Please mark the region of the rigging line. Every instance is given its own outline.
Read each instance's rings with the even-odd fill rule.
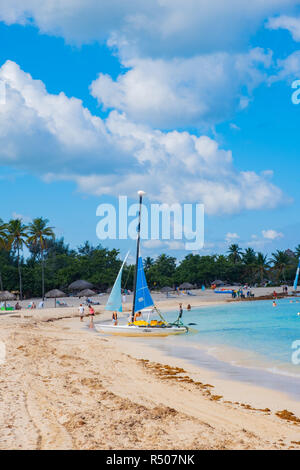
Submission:
[[[123,289],[125,289],[127,285],[131,271],[134,265],[131,264],[129,267],[128,274],[126,281],[123,287]]]

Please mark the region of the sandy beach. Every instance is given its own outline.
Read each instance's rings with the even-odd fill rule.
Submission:
[[[25,310],[0,316],[0,339],[6,345],[6,359],[0,366],[0,449],[300,449],[300,404],[282,393],[246,384],[224,380],[208,370],[198,368],[173,357],[167,357],[154,348],[135,343],[127,339],[101,336],[88,329],[88,318],[83,325],[79,322],[77,307],[50,309],[41,310]],[[196,305],[206,305],[225,300],[208,291],[205,296],[188,298],[189,303]],[[160,308],[171,309],[178,305],[178,299],[166,299],[159,302]],[[96,321],[110,318],[110,313],[104,313],[102,305],[96,307]]]
[[[178,308],[180,301],[185,308],[189,304],[196,307],[211,305],[215,303],[220,303],[228,301],[240,301],[237,299],[232,299],[231,294],[217,294],[211,289],[207,289],[203,291],[200,289],[196,289],[191,291],[193,295],[189,295],[184,291],[178,295],[171,291],[169,295],[155,291],[151,292],[152,297],[156,305],[158,305],[163,310]],[[275,289],[271,287],[259,287],[255,288],[251,288],[251,292],[255,295],[254,300],[260,297],[271,296],[275,290],[278,294],[282,294],[282,288],[279,287]],[[70,308],[77,308],[80,304],[85,302],[86,298],[84,297],[81,298],[70,296],[57,299],[58,303],[65,303]],[[42,299],[40,298],[33,299],[27,299],[18,302],[22,307],[22,312],[31,310],[28,307],[31,302],[34,302],[37,308]],[[44,303],[44,307],[42,315],[44,316],[46,311],[50,310],[52,316],[55,303],[55,299],[45,299]],[[109,296],[108,294],[102,294],[91,298],[92,301],[100,304],[100,306],[104,307]],[[130,310],[132,304],[133,296],[128,294],[126,297],[126,302],[124,305],[125,310]],[[236,286],[227,286],[228,289],[240,289]],[[6,303],[15,306],[16,301],[8,302]],[[60,305],[57,303],[57,308]],[[55,310],[60,310],[60,307]],[[67,306],[63,309],[66,310]]]

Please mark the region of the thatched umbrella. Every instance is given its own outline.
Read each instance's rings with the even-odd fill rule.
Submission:
[[[45,297],[48,298],[54,298],[55,300],[55,309],[56,307],[56,300],[57,298],[66,297],[66,294],[60,290],[56,289],[53,289],[45,294]]]
[[[173,288],[169,286],[166,286],[162,288],[161,291],[161,292],[165,293],[163,292],[169,292],[175,289],[173,289]]]
[[[96,296],[97,294],[96,292],[90,289],[85,289],[81,291],[78,295],[80,297],[89,297]]]
[[[9,292],[10,291],[0,291],[0,301],[4,301],[5,307],[5,311],[6,309],[6,302],[11,300],[15,300],[16,298],[14,294]]]
[[[89,282],[84,280],[77,280],[79,281],[74,281],[74,282],[70,284],[68,288],[70,291],[79,292],[85,289],[92,289],[94,285]]]
[[[185,282],[179,285],[179,289],[192,289],[194,286],[191,284],[187,282]]]
[[[215,280],[210,284],[213,285],[220,286],[224,285],[224,282],[221,280]]]

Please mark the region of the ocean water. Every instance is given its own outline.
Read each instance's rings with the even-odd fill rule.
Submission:
[[[271,301],[236,302],[203,308],[194,308],[189,312],[185,311],[183,318],[185,324],[194,323],[191,327],[197,330],[192,334],[175,336],[162,339],[151,340],[151,345],[157,347],[167,354],[184,358],[194,364],[214,370],[225,377],[277,389],[289,393],[300,400],[300,364],[295,363],[295,359],[300,359],[300,316],[297,315],[300,310],[300,298],[296,304],[295,299],[281,299],[277,301],[277,307],[273,307]],[[177,316],[177,312],[168,312],[165,316],[169,321],[174,320]]]

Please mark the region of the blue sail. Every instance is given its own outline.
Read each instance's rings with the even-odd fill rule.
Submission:
[[[128,252],[119,271],[119,272],[107,302],[105,308],[105,310],[113,311],[122,312],[122,299],[121,288],[122,274],[124,266],[125,263],[128,255]]]
[[[296,275],[294,285],[294,291],[298,290],[297,289],[298,282],[300,270],[300,259],[299,257],[299,262],[298,267],[296,273]]]
[[[154,305],[150,292],[148,288],[143,266],[142,258],[140,256],[138,260],[137,273],[136,296],[134,310],[135,312]]]

